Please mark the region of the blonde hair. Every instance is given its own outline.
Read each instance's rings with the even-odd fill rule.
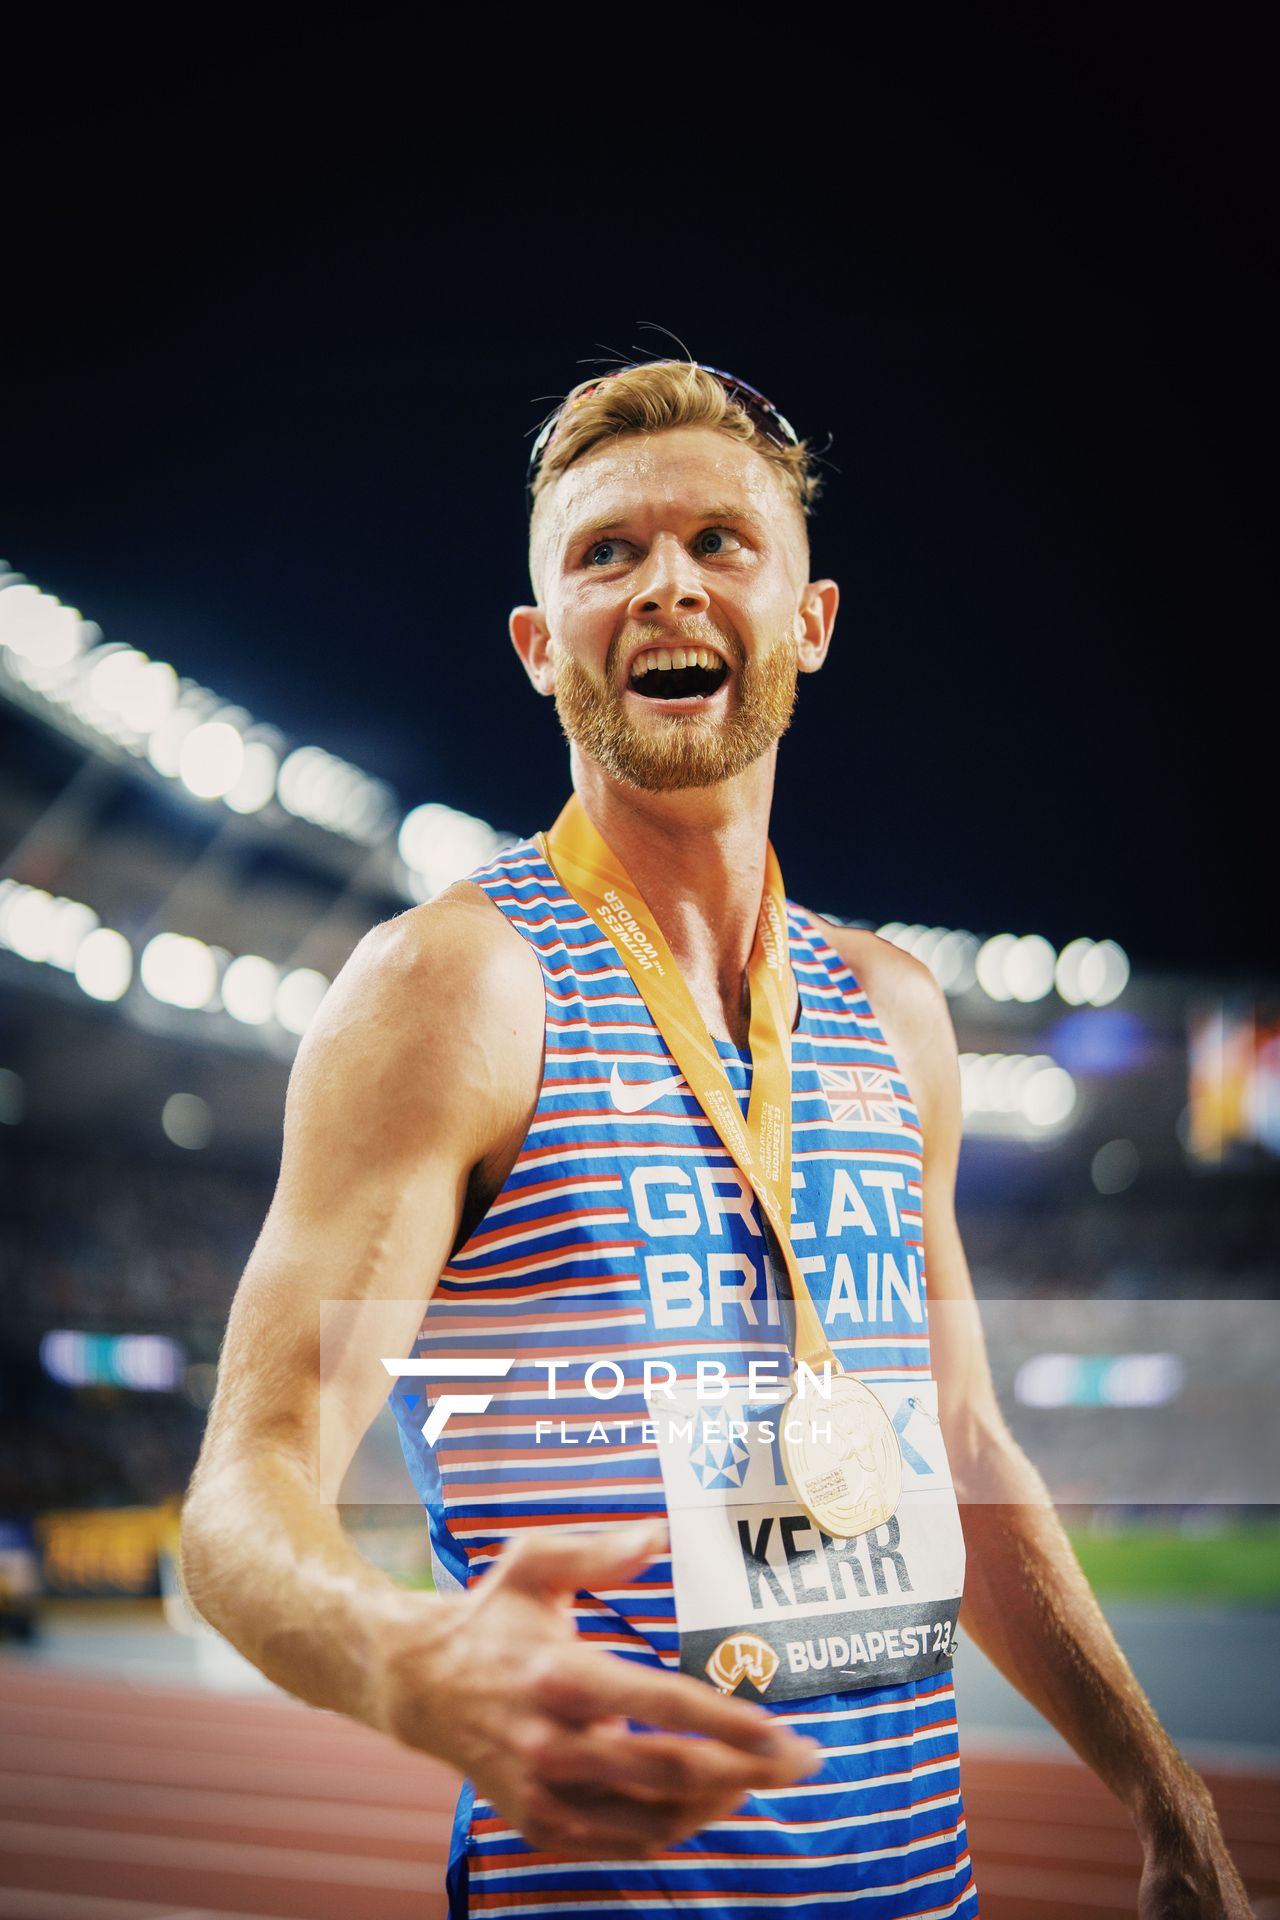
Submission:
[[[684,426],[709,425],[752,447],[777,469],[804,520],[811,512],[823,482],[812,451],[804,440],[782,446],[764,434],[747,411],[708,370],[691,361],[654,360],[603,379],[599,374],[573,388],[566,398],[532,486],[530,537],[531,564],[539,503],[560,476],[587,453],[608,439]]]

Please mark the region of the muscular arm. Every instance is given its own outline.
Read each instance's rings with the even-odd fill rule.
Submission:
[[[235,1299],[221,1356],[218,1391],[184,1512],[182,1543],[185,1582],[198,1609],[274,1681],[311,1702],[379,1724],[380,1645],[421,1605],[363,1559],[341,1529],[336,1503],[341,1476],[391,1386],[379,1356],[408,1352],[458,1229],[469,1181],[521,1126],[537,1085],[541,988],[491,907],[462,898],[399,916],[366,934],[335,982],[297,1054],[287,1094],[281,1173],[275,1195]],[[321,1344],[325,1316],[342,1315],[350,1359],[338,1368]]]
[[[961,1129],[958,1055],[946,999],[928,968],[876,936],[856,930],[833,930],[833,940],[862,983],[912,1092],[925,1136],[923,1210],[931,1343],[943,1433],[961,1510],[967,1561],[961,1624],[990,1660],[1047,1719],[1129,1809],[1147,1852],[1143,1913],[1249,1913],[1222,1839],[1206,1787],[1174,1747],[1127,1662],[1092,1592],[1040,1475],[1008,1430],[998,1404],[953,1204]]]
[[[652,1670],[579,1643],[570,1609],[573,1594],[626,1582],[662,1549],[653,1526],[524,1529],[464,1595],[409,1594],[364,1561],[341,1529],[335,1504],[344,1470],[390,1388],[381,1356],[408,1354],[469,1202],[499,1188],[526,1133],[540,1082],[544,1002],[538,961],[477,890],[465,888],[372,930],[343,969],[301,1045],[289,1086],[280,1182],[232,1308],[207,1435],[184,1508],[183,1573],[196,1608],[279,1685],[315,1705],[343,1712],[453,1764],[531,1841],[577,1858],[647,1857],[733,1811],[751,1789],[785,1785],[812,1771],[814,1747],[758,1710],[682,1676]]]

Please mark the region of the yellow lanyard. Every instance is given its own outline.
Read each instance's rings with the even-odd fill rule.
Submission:
[[[749,1043],[754,1070],[746,1121],[710,1034],[650,909],[574,794],[549,832],[537,836],[538,846],[562,885],[613,942],[687,1083],[756,1197],[773,1231],[790,1279],[796,1314],[795,1359],[815,1369],[829,1363],[833,1374],[842,1372],[819,1318],[791,1240],[791,1038],[788,985],[789,954],[782,877],[771,842],[767,847],[764,895],[748,967],[751,1008]]]

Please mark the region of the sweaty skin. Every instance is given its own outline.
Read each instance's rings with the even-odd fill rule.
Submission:
[[[343,1470],[387,1396],[387,1375],[375,1364],[321,1378],[321,1302],[377,1314],[379,1353],[410,1352],[437,1274],[500,1189],[523,1143],[540,1092],[544,998],[537,958],[477,888],[465,882],[369,931],[342,970],[300,1046],[289,1083],[280,1182],[233,1304],[207,1435],[183,1516],[183,1573],[198,1610],[270,1677],[303,1700],[347,1714],[455,1765],[531,1842],[581,1859],[649,1856],[737,1809],[746,1794],[804,1779],[819,1751],[754,1708],[679,1674],[653,1672],[578,1643],[567,1608],[575,1592],[624,1582],[661,1547],[649,1523],[584,1537],[547,1527],[510,1544],[474,1591],[448,1596],[407,1593],[367,1563],[344,1535],[332,1500]],[[510,635],[536,691],[554,700],[569,737],[574,788],[654,913],[712,1035],[747,1044],[745,974],[760,905],[778,736],[760,745],[753,700],[765,691],[772,725],[784,726],[796,675],[819,670],[830,643],[839,597],[834,581],[810,579],[805,523],[774,467],[752,448],[706,426],[611,440],[576,462],[539,504],[531,563],[538,603],[513,610]],[[1168,1740],[1107,1626],[1036,1472],[1008,1433],[996,1401],[953,1207],[961,1125],[957,1049],[944,996],[926,967],[869,932],[823,929],[863,985],[922,1117],[927,1272],[941,1423],[963,1517],[968,1569],[961,1625],[1129,1808],[1145,1850],[1140,1912],[1148,1920],[1243,1920],[1251,1912],[1203,1784]],[[636,657],[652,646],[710,648],[730,669],[710,699],[667,708],[631,683]]]

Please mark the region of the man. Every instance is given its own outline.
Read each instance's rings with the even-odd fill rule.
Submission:
[[[553,699],[570,743],[574,799],[552,831],[364,937],[303,1041],[289,1086],[281,1180],[232,1312],[214,1409],[184,1518],[184,1573],[199,1609],[282,1687],[445,1759],[465,1775],[449,1877],[453,1911],[600,1914],[691,1907],[744,1920],[785,1903],[875,1917],[977,1913],[959,1786],[950,1658],[962,1585],[964,1627],[1130,1808],[1144,1847],[1143,1915],[1244,1916],[1249,1910],[1203,1784],[1170,1745],[1103,1620],[1038,1478],[1001,1422],[952,1208],[960,1129],[956,1047],[945,1002],[928,969],[868,932],[831,928],[785,902],[766,838],[778,745],[802,674],[822,667],[837,616],[837,584],[810,576],[806,518],[817,488],[806,446],[753,388],[696,364],[652,362],[583,383],[535,447],[529,565],[537,600],[512,612],[511,638],[535,690]],[[407,1594],[356,1554],[326,1501],[385,1396],[399,1355],[408,1374],[391,1396],[431,1522],[438,1592]],[[782,1393],[814,1381],[810,1423],[765,1420],[755,1360],[779,1360]],[[703,1392],[702,1367],[735,1395],[738,1424],[678,1423]],[[621,1398],[590,1405],[602,1367]]]

